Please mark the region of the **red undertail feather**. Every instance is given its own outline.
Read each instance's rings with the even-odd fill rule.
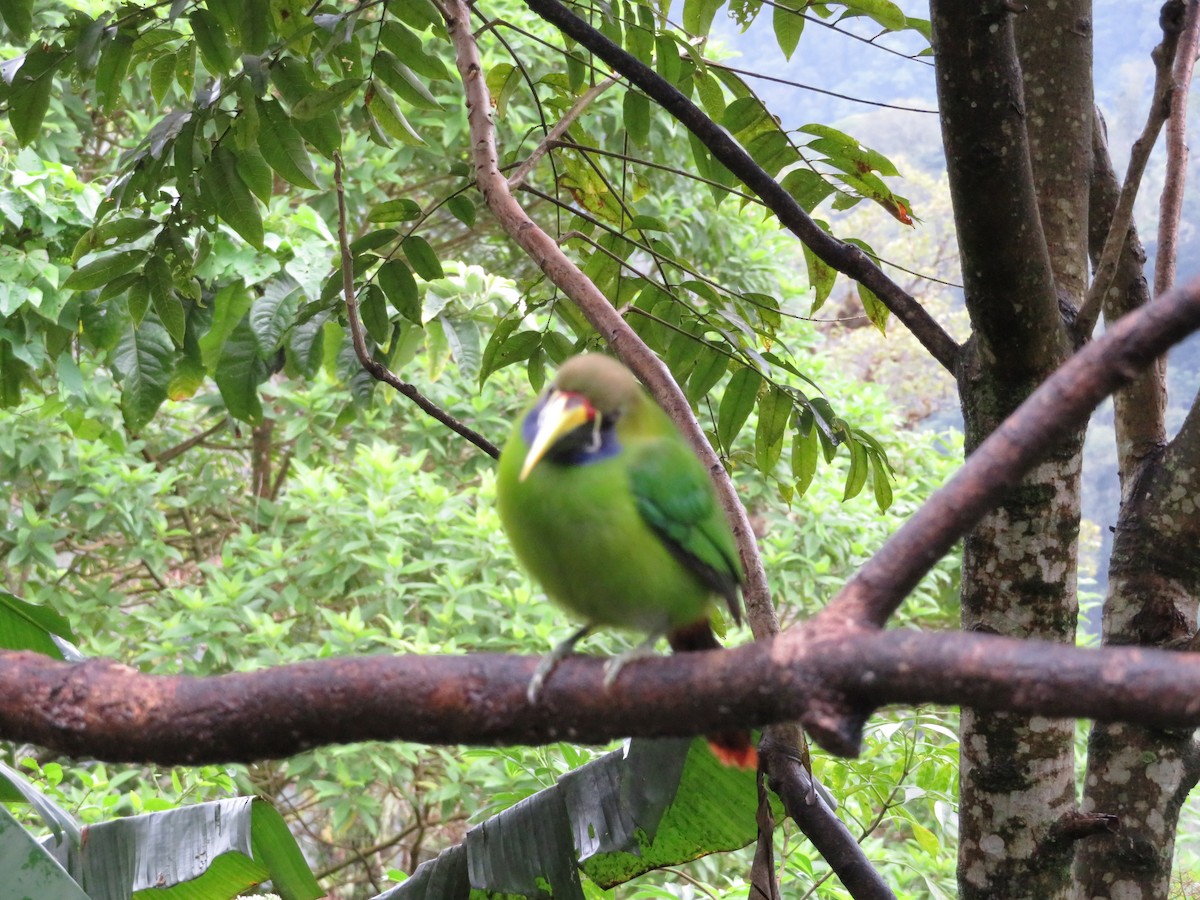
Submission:
[[[727,731],[721,733],[706,735],[710,750],[719,761],[726,766],[743,769],[757,769],[758,757],[756,748],[751,741],[749,731]]]
[[[711,750],[718,760],[727,766],[745,769],[757,768],[758,756],[749,731],[741,730],[732,730],[706,735]],[[691,625],[676,629],[668,634],[668,641],[674,652],[686,652],[719,649],[721,645],[713,632],[710,621],[706,618]]]

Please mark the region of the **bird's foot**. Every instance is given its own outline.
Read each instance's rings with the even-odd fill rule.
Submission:
[[[603,685],[606,690],[615,682],[625,664],[633,660],[654,655],[654,647],[661,635],[654,634],[649,636],[635,647],[609,659],[605,664],[604,671]]]
[[[566,639],[554,647],[547,655],[543,657],[530,680],[526,693],[528,702],[535,705],[539,695],[547,679],[560,662],[573,651],[575,645],[591,631],[591,624],[582,627]]]

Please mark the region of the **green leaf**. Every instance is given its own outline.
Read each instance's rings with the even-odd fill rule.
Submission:
[[[176,294],[173,277],[169,264],[159,256],[153,254],[146,262],[144,273],[155,311],[171,338],[176,347],[182,347],[186,330],[186,315],[182,302]]]
[[[241,14],[239,23],[243,49],[248,54],[261,54],[266,50],[272,37],[271,22],[271,13],[269,0],[241,0],[240,5]]]
[[[95,82],[100,101],[100,108],[105,111],[111,111],[120,105],[130,63],[132,56],[134,40],[129,34],[119,32],[104,46],[95,75]]]
[[[435,252],[425,239],[416,235],[411,235],[402,242],[403,252],[414,270],[421,278],[427,281],[432,281],[445,277],[442,267]]]
[[[495,108],[495,115],[498,119],[503,117],[509,101],[521,82],[521,73],[516,67],[508,63],[501,63],[494,66],[488,73],[486,77],[486,83]]]
[[[638,145],[645,146],[649,141],[651,117],[649,99],[643,94],[634,90],[630,90],[625,93],[623,105],[624,124],[631,140]]]
[[[814,291],[814,298],[809,312],[810,316],[815,314],[824,304],[829,296],[838,272],[817,257],[807,246],[803,244],[803,252],[808,271],[808,280]]]
[[[385,49],[375,56],[374,74],[382,81],[401,99],[418,108],[441,110],[441,105],[416,73]]]
[[[859,11],[869,17],[885,28],[895,31],[907,28],[907,18],[899,6],[889,0],[846,0],[847,9]]]
[[[216,294],[212,302],[213,307],[212,322],[208,332],[199,339],[202,362],[210,376],[215,373],[223,352],[225,341],[252,306],[253,299],[243,282],[237,281],[223,286]]]
[[[259,343],[250,322],[250,317],[246,316],[233,330],[224,344],[220,362],[213,375],[230,416],[254,424],[261,422],[263,410],[258,395],[258,386],[269,377],[270,370],[259,354]]]
[[[759,409],[755,448],[757,466],[762,474],[770,474],[781,457],[784,437],[793,409],[791,395],[775,385],[770,384],[758,403]]]
[[[475,225],[477,215],[475,203],[471,198],[460,193],[446,200],[446,207],[457,219],[469,228]]]
[[[373,85],[367,96],[367,107],[383,132],[389,136],[411,146],[421,146],[426,143],[415,130],[403,114],[395,100],[382,86]]]
[[[400,198],[383,202],[372,207],[368,214],[368,221],[372,223],[380,223],[417,220],[423,215],[420,205],[411,199]]]
[[[376,279],[393,307],[406,319],[418,325],[422,324],[421,307],[417,283],[407,265],[400,259],[391,259],[384,263],[377,272]]]
[[[343,79],[331,85],[328,89],[310,92],[292,106],[291,113],[297,120],[311,120],[329,113],[336,113],[341,110],[348,98],[362,86],[361,79]]]
[[[872,484],[874,494],[878,508],[882,512],[886,511],[891,505],[893,501],[893,493],[888,472],[885,464],[876,456],[871,459]]]
[[[718,409],[717,422],[717,431],[718,441],[722,449],[727,452],[731,449],[734,441],[744,425],[754,407],[763,379],[759,372],[748,366],[744,366],[733,374],[726,388]]]
[[[88,230],[77,242],[72,252],[71,260],[74,265],[84,256],[99,249],[129,243],[141,237],[158,226],[158,222],[154,218],[142,216],[109,220]]]
[[[202,385],[207,377],[207,371],[202,361],[185,356],[179,358],[168,384],[168,399],[175,401],[185,400],[193,396]]]
[[[724,3],[724,0],[684,0],[683,11],[683,28],[693,36],[702,37],[707,36],[716,13]]]
[[[385,345],[390,336],[391,326],[384,292],[378,284],[368,284],[359,296],[359,310],[361,322],[372,339],[379,345]]]
[[[511,364],[528,359],[541,345],[541,336],[538,332],[526,330],[511,335],[512,330],[519,322],[515,318],[505,322],[509,326],[507,330],[497,329],[484,350],[479,379],[481,384],[493,373]]]
[[[0,408],[8,409],[16,406],[21,400],[21,391],[22,383],[29,369],[28,365],[15,357],[11,343],[6,340],[0,340]]]
[[[281,57],[270,67],[271,79],[286,102],[293,110],[298,103],[315,92],[309,80],[306,66],[297,59],[290,57]],[[329,159],[341,145],[341,131],[337,116],[332,111],[308,120],[297,120],[294,124],[301,135]]]
[[[882,334],[886,335],[886,326],[891,312],[883,303],[876,294],[858,282],[857,287],[858,294],[866,312],[868,318]]]
[[[257,104],[260,125],[257,137],[259,150],[270,167],[282,178],[291,184],[305,189],[316,189],[312,163],[299,132],[294,128],[287,114],[276,101],[269,99],[258,99]]]
[[[787,173],[779,183],[807,212],[811,213],[821,201],[834,192],[835,187],[819,174],[809,169],[797,168]]]
[[[32,16],[34,0],[7,0],[0,4],[0,16],[17,38],[26,39],[32,27]]]
[[[810,427],[806,432],[797,427],[793,434],[791,457],[792,474],[795,480],[794,487],[796,493],[802,495],[806,492],[813,480],[815,474],[820,446],[817,429]]]
[[[207,69],[214,75],[222,75],[228,73],[233,67],[235,56],[224,31],[214,15],[206,9],[200,8],[190,13],[188,17],[202,59]]]
[[[240,236],[257,249],[263,249],[264,230],[258,204],[238,172],[237,156],[222,144],[214,150],[212,158],[205,169],[205,184],[217,214],[233,228]]]
[[[301,288],[289,278],[274,279],[264,287],[262,295],[255,299],[249,313],[248,320],[256,342],[259,355],[265,359],[271,357],[282,344],[287,330],[295,320],[301,294]]]
[[[40,133],[42,122],[49,106],[58,60],[50,45],[39,44],[27,53],[24,61],[14,77],[8,95],[8,119],[20,146],[29,145]]]
[[[432,80],[453,81],[449,70],[441,58],[427,49],[422,38],[396,20],[390,18],[384,22],[379,31],[381,43],[401,61],[415,72]]]
[[[940,842],[935,834],[927,828],[914,821],[908,823],[913,831],[914,837],[921,848],[932,856],[936,857],[940,849]]]
[[[678,47],[674,39],[670,34],[662,33],[655,36],[655,55],[656,69],[663,78],[672,84],[677,84],[682,72],[682,63]]]
[[[63,283],[63,288],[81,291],[93,290],[101,287],[118,277],[135,270],[147,257],[147,250],[129,250],[107,255],[94,260],[76,269]]]
[[[349,246],[352,257],[357,259],[372,251],[384,246],[398,238],[399,232],[393,228],[383,228],[374,230],[351,242]],[[358,267],[354,266],[356,271]]]
[[[237,153],[237,171],[242,180],[255,196],[265,204],[269,202],[274,192],[274,176],[271,168],[262,155],[255,146],[246,146],[240,148]]]
[[[688,380],[685,393],[690,403],[695,406],[710,393],[727,371],[730,360],[722,346],[721,350],[706,348],[702,351]]]
[[[786,59],[790,59],[796,48],[803,31],[806,20],[801,12],[806,4],[791,0],[778,0],[773,9],[773,27],[777,42]]]
[[[113,366],[121,377],[121,407],[126,427],[136,434],[152,419],[160,406],[167,398],[167,388],[173,366],[174,348],[169,334],[154,316],[147,316],[135,327],[131,321],[123,333],[113,355]]]
[[[864,486],[868,475],[869,463],[865,444],[851,438],[847,440],[851,458],[843,498],[843,502],[853,498],[859,494]]]
[[[64,654],[52,637],[57,636],[74,644],[75,638],[66,619],[47,606],[35,605],[22,600],[7,592],[0,590],[0,648],[8,650],[28,650],[63,660]]]

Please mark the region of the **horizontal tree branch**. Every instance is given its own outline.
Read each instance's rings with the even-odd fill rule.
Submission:
[[[712,155],[752,190],[786,227],[822,261],[870,289],[907,328],[939,363],[952,373],[956,369],[959,345],[913,297],[886,275],[860,248],[837,239],[819,227],[801,205],[726,132],[669,82],[556,0],[525,0],[531,10],[593,53],[610,67],[648,95],[650,99],[696,136]]]
[[[372,740],[404,740],[430,744],[602,743],[618,737],[675,737],[799,719],[828,750],[843,754],[858,752],[859,733],[843,726],[849,712],[861,722],[881,705],[937,703],[1038,715],[1124,721],[1157,728],[1200,727],[1200,655],[1131,647],[1088,649],[980,634],[839,630],[816,619],[775,638],[732,649],[630,661],[606,690],[603,659],[575,656],[563,661],[543,689],[535,706],[525,698],[538,658],[483,654],[460,656],[379,656],[330,659],[207,678],[149,675],[110,661],[63,662],[25,651],[0,653],[0,739],[37,744],[68,755],[165,765],[240,762],[291,756],[316,746]]]

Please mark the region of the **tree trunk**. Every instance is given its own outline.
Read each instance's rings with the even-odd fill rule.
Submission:
[[[1077,175],[1079,147],[1090,148],[1090,96],[1066,98],[1090,75],[1090,36],[1073,37],[1064,48],[1061,31],[1078,25],[1079,5],[1073,2],[1023,26],[1022,53],[1030,70],[1036,99],[1027,110],[1010,3],[933,0],[931,15],[944,139],[962,264],[965,298],[975,334],[965,349],[958,379],[969,453],[1069,354],[1072,344],[1063,320],[1083,291],[1086,268],[1086,181]],[[1073,722],[992,714],[963,709],[961,724],[959,891],[962,898],[1035,897],[1045,900],[1070,896],[1072,845],[1057,838],[1062,820],[1075,812]],[[1078,605],[1075,588],[1082,434],[1076,434],[1036,469],[965,539],[963,566],[962,619],[964,629],[1073,643]],[[1031,164],[1030,142],[1038,148],[1039,166]],[[1071,120],[1059,128],[1059,114]]]
[[[1200,573],[1194,559],[1200,519],[1194,507],[1196,465],[1200,462],[1200,416],[1195,405],[1178,437],[1165,449],[1165,365],[1161,360],[1115,396],[1115,427],[1122,500],[1110,563],[1108,592],[1103,613],[1103,637],[1105,644],[1137,644],[1172,647],[1188,646],[1196,629],[1195,604]],[[1098,722],[1091,730],[1082,811],[1117,815],[1120,825],[1114,834],[1096,836],[1079,845],[1075,863],[1076,898],[1167,898],[1169,891],[1175,832],[1182,803],[1197,778],[1195,741],[1190,730],[1174,733]],[[1111,294],[1105,298],[1105,319],[1111,322],[1150,299],[1143,271],[1145,255],[1135,230],[1130,228]],[[1119,190],[1101,131],[1094,141],[1091,244],[1093,260],[1099,256]]]

